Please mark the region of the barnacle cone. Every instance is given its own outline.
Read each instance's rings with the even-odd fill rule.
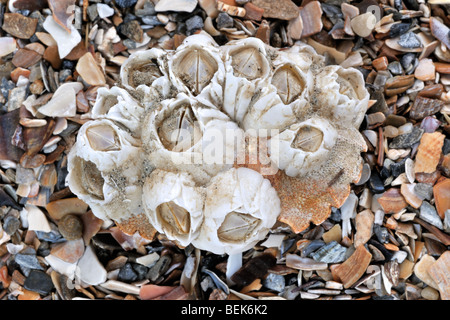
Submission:
[[[174,52],[155,49],[134,53],[121,67],[121,84],[109,89],[103,88],[98,91],[98,99],[91,113],[93,119],[81,127],[77,141],[70,153],[68,183],[73,192],[90,205],[95,216],[114,220],[123,231],[130,234],[137,232],[150,240],[158,231],[182,247],[192,244],[198,248],[218,254],[247,251],[265,237],[277,220],[286,223],[296,233],[306,229],[311,223],[319,224],[328,218],[332,207],[340,207],[350,194],[350,183],[359,181],[363,163],[360,153],[366,150],[366,144],[358,130],[368,106],[369,96],[362,76],[356,69],[337,66],[325,66],[324,59],[309,46],[300,42],[285,51],[272,48],[256,38],[231,41],[223,46],[218,46],[209,35],[202,33],[188,37]]]

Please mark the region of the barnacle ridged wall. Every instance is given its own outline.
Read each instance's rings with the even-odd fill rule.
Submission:
[[[69,155],[68,183],[72,191],[89,205],[96,216],[103,219],[112,219],[127,233],[139,232],[150,239],[158,231],[181,246],[189,245],[218,254],[231,254],[247,250],[264,238],[277,221],[289,225],[294,232],[301,232],[312,223],[319,224],[327,218],[332,207],[342,206],[350,191],[350,183],[358,181],[362,168],[361,152],[367,149],[358,129],[364,118],[369,99],[362,75],[354,68],[345,69],[336,65],[326,66],[323,58],[310,47],[300,42],[288,49],[274,49],[255,38],[233,41],[219,47],[206,33],[188,37],[175,51],[164,51],[156,48],[132,54],[121,68],[121,83],[116,87],[99,89],[97,100],[91,112],[91,119],[80,128],[76,142]],[[232,139],[211,139],[219,136],[228,137],[232,133]]]

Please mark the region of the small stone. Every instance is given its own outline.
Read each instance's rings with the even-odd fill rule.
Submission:
[[[156,13],[157,12],[173,11],[180,12],[192,12],[195,8],[197,5],[198,1],[196,0],[160,0],[155,6]]]
[[[138,279],[138,275],[137,274],[130,263],[126,263],[119,271],[118,276],[118,280],[125,282],[132,282],[137,280]]]
[[[367,209],[357,214],[355,219],[356,227],[356,232],[354,240],[354,246],[357,247],[360,245],[364,245],[371,238],[372,234],[372,229],[374,222],[374,215],[371,210]]]
[[[42,295],[47,295],[53,290],[54,286],[50,276],[45,273],[45,272],[38,270],[32,270],[28,276],[25,280],[24,284],[24,288],[28,290],[36,292]]]
[[[7,55],[15,51],[17,47],[17,44],[15,39],[11,37],[1,37],[0,40],[0,57],[6,56]]]
[[[332,241],[340,242],[341,241],[341,237],[342,231],[340,225],[341,224],[335,224],[333,227],[322,235],[322,238],[326,244]]]
[[[152,266],[148,272],[147,276],[150,281],[156,281],[160,276],[166,272],[169,267],[170,263],[172,262],[172,258],[170,256],[166,255],[165,256],[161,256],[157,262]]]
[[[107,5],[102,3],[98,3],[97,6],[97,11],[100,18],[106,18],[114,15],[114,9]]]
[[[37,258],[36,254],[25,254],[19,253],[15,255],[15,262],[19,265],[24,268],[40,270],[44,270],[44,269],[39,262]]]
[[[302,38],[308,37],[318,33],[322,30],[323,26],[322,20],[321,18],[323,13],[322,8],[319,1],[312,1],[307,3],[304,7],[300,9],[300,15],[302,22],[303,29],[302,32]],[[297,8],[293,9],[296,12],[298,12]],[[291,18],[294,19],[295,17]]]
[[[269,18],[285,20],[290,20],[296,18],[299,14],[298,9],[294,2],[290,0],[251,0],[252,4],[264,10],[263,18]],[[304,6],[307,7],[311,2]],[[314,2],[319,2],[317,1],[311,1]]]
[[[442,230],[443,228],[443,224],[435,208],[430,204],[426,201],[423,201],[421,206],[420,207],[420,211],[419,218],[433,225]]]
[[[427,81],[434,80],[435,78],[435,67],[432,59],[425,58],[425,59],[420,60],[419,64],[415,70],[414,74],[416,78],[423,81]]]
[[[135,5],[138,1],[139,0],[115,0],[115,4],[122,8],[128,8]]]
[[[407,158],[405,162],[405,170],[406,176],[408,179],[409,183],[414,183],[415,179],[414,165],[414,161],[412,160],[413,159]]]
[[[409,23],[393,23],[389,30],[389,36],[390,38],[394,38],[400,36],[404,34],[408,31],[411,26],[411,24]]]
[[[30,18],[18,13],[5,13],[3,17],[3,22],[2,29],[13,36],[22,39],[30,39],[34,35],[38,23],[38,19]]]
[[[234,21],[232,17],[226,13],[224,12],[220,12],[222,13],[219,13],[216,19],[217,27],[218,29],[225,28],[232,28],[234,25]]]
[[[351,20],[351,26],[354,33],[363,38],[368,37],[372,32],[375,27],[377,20],[376,16],[370,12],[366,12],[357,16]]]
[[[396,137],[390,142],[389,147],[389,148],[398,149],[403,149],[412,147],[415,143],[419,142],[421,138],[424,131],[418,127],[416,125],[410,133],[402,134]]]
[[[414,190],[415,184],[402,184],[401,187],[401,192],[407,203],[411,206],[416,209],[420,207],[422,203],[422,201],[414,192]]]
[[[375,170],[372,170],[371,175],[369,181],[369,186],[372,192],[375,193],[381,193],[385,191],[384,183],[383,182],[380,177],[379,173]]]
[[[274,273],[269,273],[267,277],[264,279],[262,284],[267,288],[271,290],[273,290],[277,292],[283,292],[285,288],[285,278],[283,275],[279,275]]]
[[[389,63],[387,67],[388,70],[394,75],[400,75],[404,73],[401,63],[398,61],[394,61],[390,63]]]
[[[421,43],[417,36],[412,32],[408,32],[406,33],[401,35],[399,40],[398,43],[401,47],[409,49],[417,48],[421,47],[422,44]]]
[[[442,300],[450,300],[450,276],[449,278],[450,270],[450,251],[445,251],[434,264],[432,264],[428,270],[430,276],[437,285],[441,296]]]
[[[58,223],[58,229],[63,237],[67,239],[68,240],[75,240],[81,238],[83,233],[83,226],[82,222],[78,216],[73,214],[68,214],[61,218],[61,219]]]
[[[52,231],[49,223],[45,215],[37,206],[31,205],[26,205],[24,209],[27,215],[28,223],[28,230],[39,231],[48,232]]]
[[[12,215],[9,215],[4,219],[2,228],[7,234],[12,235],[19,229],[21,225],[20,220],[16,217]]]
[[[130,20],[132,21],[122,23],[119,27],[120,32],[128,38],[138,43],[142,42],[144,38],[143,33],[143,31],[138,21],[136,20]]]
[[[439,300],[439,292],[433,288],[429,286],[428,286],[423,289],[422,288],[421,294],[422,298],[426,299],[427,300]]]
[[[447,178],[440,181],[433,187],[433,193],[434,195],[436,208],[439,215],[442,220],[445,216],[445,212],[450,209],[450,179]]]
[[[43,24],[44,29],[51,35],[58,45],[58,49],[59,55],[61,59],[65,58],[81,41],[81,36],[76,28],[72,24],[70,27],[70,33],[66,30],[55,21],[52,16],[49,15]]]
[[[312,258],[317,261],[327,263],[339,263],[344,261],[346,257],[347,248],[334,241],[329,242],[329,243],[322,246],[318,250],[311,254]]]
[[[196,16],[190,17],[192,18],[187,19],[185,23],[186,23],[187,31],[192,31],[190,32],[200,29],[202,29],[204,25],[203,20],[200,16],[194,15]]]
[[[147,255],[136,258],[136,262],[141,264],[149,268],[153,266],[159,259],[160,257],[158,253],[154,252]]]
[[[386,70],[388,66],[388,60],[386,56],[385,56],[378,58],[372,61],[372,66],[378,71],[382,70]]]
[[[426,97],[418,96],[415,99],[410,111],[410,117],[415,120],[419,120],[424,118],[435,114],[441,110],[444,105],[444,102],[438,99],[431,99]]]
[[[390,189],[383,193],[383,194],[379,199],[378,197],[378,202],[381,206],[383,209],[385,213],[395,213],[399,212],[405,208],[408,204],[400,192],[401,191],[397,188],[390,188]]]
[[[76,67],[76,71],[80,74],[84,81],[93,86],[103,86],[106,82],[105,77],[103,72],[97,64],[94,58],[90,52],[85,53],[79,60]]]
[[[15,67],[29,68],[40,61],[42,57],[39,53],[33,50],[29,50],[24,48],[20,48],[19,50],[15,52],[13,59],[11,61]]]
[[[398,134],[398,128],[397,128],[393,126],[389,125],[384,127],[384,136],[387,138],[395,138]]]

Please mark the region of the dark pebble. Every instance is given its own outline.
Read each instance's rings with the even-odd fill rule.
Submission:
[[[423,129],[420,128],[416,126],[417,127],[413,127],[412,131],[409,133],[403,134],[398,136],[394,138],[393,139],[389,145],[389,148],[398,149],[403,149],[412,147],[415,143],[419,142],[421,138],[423,133]]]
[[[374,234],[375,234],[379,242],[383,243],[387,243],[389,239],[389,234],[388,229],[377,224],[374,224],[373,227]]]
[[[419,9],[419,4],[417,0],[403,0],[403,2],[407,8],[411,10],[418,11]]]
[[[132,282],[137,280],[138,278],[138,276],[130,263],[126,263],[119,271],[118,276],[118,280],[125,282]]]
[[[327,244],[323,246],[313,253],[312,252],[311,256],[314,260],[327,263],[339,263],[344,261],[346,257],[347,248],[341,245],[336,241],[332,241]]]
[[[449,152],[450,154],[450,139],[444,139],[444,142],[442,150],[444,155],[448,154]]]
[[[202,29],[204,25],[203,20],[200,16],[194,15],[196,16],[190,17],[192,18],[187,19],[185,23],[186,23],[187,31],[193,33],[191,32],[195,31],[199,29]]]
[[[340,21],[344,20],[343,19],[343,15],[341,10],[340,7],[330,4],[325,3],[321,3],[321,7],[325,14],[328,19],[335,25]]]
[[[402,75],[403,73],[403,69],[401,63],[398,61],[394,61],[388,64],[388,69],[392,74],[397,75]]]
[[[40,264],[35,254],[25,254],[20,253],[16,254],[15,259],[16,263],[22,267],[30,269],[44,270],[42,266]]]
[[[10,215],[5,218],[3,222],[3,229],[8,235],[12,235],[13,234],[19,229],[21,224],[19,219],[14,216]]]
[[[232,28],[234,25],[234,21],[232,17],[226,13],[224,12],[220,12],[216,19],[217,28],[219,29],[224,28]]]
[[[37,254],[40,256],[44,257],[50,254],[51,249],[50,246],[49,242],[45,241],[42,241],[39,246],[37,250]]]
[[[398,42],[399,45],[405,48],[409,48],[409,49],[422,47],[421,46],[421,42],[413,32],[408,32],[400,36],[400,38]]]
[[[28,290],[33,291],[45,296],[46,295],[50,293],[54,287],[53,283],[50,276],[45,273],[45,272],[37,270],[32,270],[29,275],[25,280],[24,284],[24,288]]]
[[[135,11],[136,16],[143,17],[143,16],[152,15],[156,15],[156,12],[154,4],[149,0],[147,0],[142,8]]]
[[[381,179],[379,174],[376,170],[372,170],[371,176],[369,180],[369,186],[373,193],[381,193],[385,191],[384,185],[382,180]]]
[[[159,260],[150,268],[146,276],[150,281],[155,282],[168,268],[169,267],[172,260],[170,256],[166,255],[162,256],[161,256]]]
[[[392,176],[394,176],[394,178],[398,177],[400,174],[405,172],[405,166],[406,158],[405,158],[400,161],[392,164],[391,164],[390,168]]]
[[[63,217],[62,217],[58,223],[58,228],[62,236],[67,240],[75,240],[81,238],[83,230],[83,224],[81,220],[77,215],[71,214],[67,214]]]
[[[132,263],[134,264],[131,264],[137,276],[137,281],[139,281],[145,279],[148,272],[149,268],[143,265],[136,263]]]
[[[329,218],[335,222],[340,222],[341,220],[341,213],[339,209],[332,207],[331,214]]]
[[[411,70],[410,69],[412,68],[414,60],[416,59],[416,55],[413,53],[407,53],[403,55],[400,60],[402,66],[406,72]]]
[[[163,23],[159,20],[157,16],[153,15],[148,15],[150,16],[145,16],[141,18],[143,23],[146,25],[150,26],[154,26],[163,25]]]
[[[408,31],[411,25],[410,23],[399,23],[397,24],[393,24],[390,29],[389,32],[389,36],[392,38],[400,36]]]
[[[326,244],[325,243],[323,240],[312,240],[307,246],[307,247],[302,250],[302,254],[305,256],[311,256],[311,254]]]
[[[116,5],[117,5],[122,8],[128,8],[136,4],[137,2],[137,0],[115,0]]]

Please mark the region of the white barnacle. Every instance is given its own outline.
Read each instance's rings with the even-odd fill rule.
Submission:
[[[145,212],[151,223],[159,232],[163,233],[171,240],[177,241],[182,246],[188,246],[198,234],[203,220],[204,191],[202,187],[196,187],[195,183],[189,174],[183,172],[177,173],[156,169],[151,174],[145,181],[143,189],[143,201]]]
[[[277,164],[279,169],[284,170],[288,176],[295,177],[306,173],[319,166],[327,160],[329,152],[333,147],[337,138],[337,132],[329,122],[322,118],[312,118],[303,122],[294,124],[271,139],[277,139],[277,143],[270,143],[270,158]]]
[[[206,197],[204,211],[204,221],[200,229],[199,235],[193,242],[194,246],[201,249],[210,251],[217,254],[232,254],[248,250],[265,237],[275,222],[280,212],[280,201],[275,190],[269,181],[256,171],[246,168],[232,168],[215,176],[206,188]]]

